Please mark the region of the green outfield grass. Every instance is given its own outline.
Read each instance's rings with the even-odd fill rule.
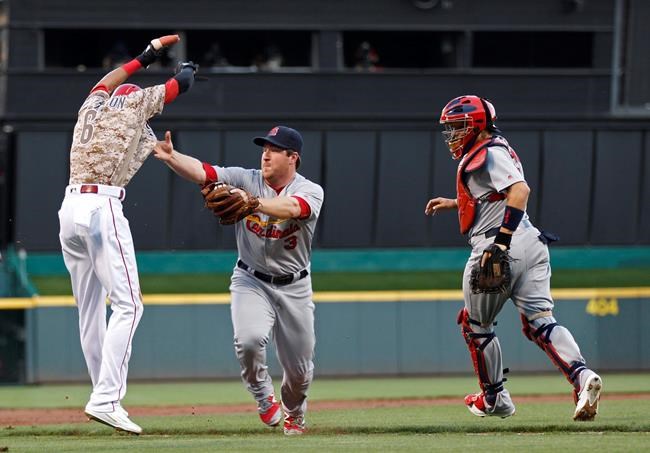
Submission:
[[[428,272],[321,272],[313,275],[313,286],[315,291],[405,290],[448,289],[460,289],[462,275],[460,271],[432,271]],[[552,286],[556,288],[629,287],[650,286],[650,268],[602,269],[562,269],[553,271]],[[216,273],[211,274],[155,275],[140,275],[142,291],[150,294],[157,293],[171,294],[188,293],[220,293],[227,292],[231,274]],[[32,277],[32,279],[41,295],[71,295],[69,276]]]
[[[462,451],[519,451],[523,450],[544,451],[648,451],[648,432],[650,428],[643,405],[634,402],[626,404],[616,401],[607,405],[608,413],[602,413],[599,421],[588,423],[571,422],[564,405],[554,404],[520,406],[516,415],[508,419],[477,419],[461,406],[407,407],[364,410],[324,411],[313,413],[308,420],[312,429],[309,434],[296,438],[286,438],[279,431],[263,427],[253,414],[180,417],[150,417],[139,420],[148,433],[139,437],[116,434],[104,426],[89,422],[74,427],[62,425],[31,428],[18,427],[0,435],[0,446],[8,446],[10,451],[68,451],[72,452],[125,451],[143,452],[156,450],[193,451]]]
[[[145,434],[139,437],[118,434],[105,426],[92,422],[62,425],[20,426],[0,429],[0,447],[8,447],[10,451],[143,451],[163,450],[186,451],[465,451],[478,449],[485,451],[550,451],[562,449],[573,451],[650,451],[649,399],[613,399],[616,393],[650,393],[650,374],[602,374],[605,388],[599,416],[595,422],[578,423],[571,420],[573,408],[569,385],[557,374],[528,376],[513,374],[508,384],[515,402],[523,395],[562,395],[567,401],[518,403],[516,415],[506,420],[474,417],[462,405],[462,395],[478,388],[473,376],[359,379],[316,379],[310,393],[310,401],[349,400],[348,409],[314,410],[308,413],[309,434],[298,438],[285,438],[280,431],[265,428],[253,413],[236,413],[205,415],[133,417],[144,427]],[[154,383],[130,384],[125,406],[183,405],[252,403],[241,383],[233,381]],[[90,385],[0,387],[1,408],[16,407],[44,408],[61,407],[83,407]],[[408,401],[399,407],[355,408],[354,401],[369,399],[437,398],[445,396],[457,397],[457,402],[422,406],[409,406]]]

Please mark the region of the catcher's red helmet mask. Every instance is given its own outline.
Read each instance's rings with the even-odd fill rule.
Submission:
[[[496,131],[496,129],[493,123],[496,118],[496,112],[494,106],[487,100],[474,95],[465,95],[453,99],[446,104],[441,113],[440,122],[444,127],[443,135],[446,143],[452,155],[453,159],[459,159],[480,132],[486,129]]]

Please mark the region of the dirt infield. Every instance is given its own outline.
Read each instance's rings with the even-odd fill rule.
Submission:
[[[13,426],[22,426],[83,423],[88,421],[83,412],[83,408],[67,408],[63,409],[0,409],[0,427],[9,428]],[[354,400],[310,401],[309,406],[309,411],[319,411],[343,409],[367,409],[388,407],[419,406],[437,406],[462,404],[462,398],[457,398],[401,399],[379,400]],[[177,406],[132,406],[128,407],[129,414],[135,417],[152,416],[184,416],[218,414],[249,413],[256,413],[255,404]],[[564,395],[546,395],[542,396],[520,396],[516,398],[517,403],[538,402],[566,402],[570,396]],[[635,399],[650,400],[650,393],[621,393],[617,394],[608,394],[602,399],[613,400],[622,400]]]

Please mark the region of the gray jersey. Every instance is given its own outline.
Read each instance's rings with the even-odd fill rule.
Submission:
[[[218,180],[243,189],[260,198],[273,198],[279,196],[294,196],[303,200],[309,205],[311,212],[308,218],[280,219],[256,212],[235,225],[239,257],[244,263],[261,272],[276,276],[299,272],[310,267],[311,251],[311,244],[324,196],[323,188],[298,174],[279,194],[265,183],[261,171],[256,169],[245,169],[238,167],[223,167],[215,166]]]
[[[163,110],[165,95],[165,85],[156,85],[127,95],[112,97],[104,90],[98,89],[90,94],[78,112],[78,120],[74,129],[70,158],[70,184],[91,183],[124,187],[136,173],[146,158],[151,153],[156,142],[156,137],[146,121]]]
[[[501,145],[488,147],[487,159],[482,168],[468,174],[466,183],[473,197],[480,198],[494,192],[502,192],[515,183],[525,181],[523,169],[521,162],[515,153]],[[502,224],[506,200],[495,201],[478,203],[475,221],[469,232],[469,237],[485,232]],[[523,219],[528,219],[528,215],[525,213]]]

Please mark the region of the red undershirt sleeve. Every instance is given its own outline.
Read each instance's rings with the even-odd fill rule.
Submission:
[[[301,210],[300,214],[299,219],[305,219],[311,216],[311,209],[308,203],[302,198],[298,196],[291,196],[297,200],[300,206]]]
[[[165,84],[165,98],[164,103],[167,104],[171,103],[179,94],[179,84],[175,78],[170,78]]]
[[[204,170],[206,174],[206,179],[205,184],[208,184],[212,182],[216,182],[218,180],[218,176],[216,171],[215,168],[211,165],[207,163],[203,162],[202,165]]]

